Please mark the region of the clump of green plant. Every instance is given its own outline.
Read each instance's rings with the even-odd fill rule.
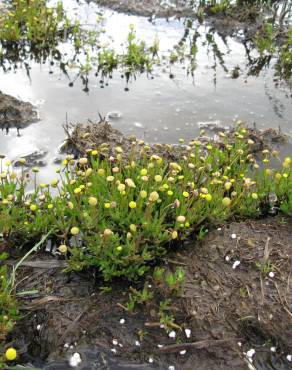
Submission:
[[[176,161],[170,161],[155,153],[155,149],[142,142],[133,139],[129,152],[125,153],[119,145],[111,152],[107,143],[88,151],[88,156],[75,160],[69,155],[58,171],[57,177],[49,184],[37,184],[38,168],[32,169],[31,180],[24,176],[24,170],[17,173],[9,160],[1,159],[0,186],[0,229],[6,239],[16,234],[25,240],[32,240],[49,232],[59,240],[61,252],[68,261],[68,270],[81,270],[91,267],[97,268],[105,280],[109,281],[117,277],[124,277],[130,280],[138,280],[163,256],[178,243],[195,234],[206,225],[218,225],[233,216],[242,217],[252,217],[267,213],[272,207],[288,214],[292,214],[292,181],[291,158],[287,157],[282,163],[275,153],[265,149],[262,154],[261,168],[252,153],[254,143],[248,136],[248,130],[240,128],[232,135],[220,134],[220,143],[192,140],[182,149],[182,153]],[[270,156],[277,156],[280,169],[269,168]],[[171,281],[179,279],[180,275],[169,279],[169,286],[176,287]],[[34,188],[33,193],[28,193],[27,189],[32,183]],[[170,153],[174,150],[172,146],[166,146],[166,150]],[[276,202],[270,203],[270,196],[276,197]],[[25,166],[25,159],[18,162]]]
[[[7,257],[7,253],[2,253],[0,256],[0,349],[0,369],[4,369],[4,367],[6,360],[5,355],[1,352],[4,347],[6,338],[8,333],[14,328],[15,322],[19,319],[18,306],[17,302],[13,295],[12,289],[11,278],[8,272],[7,265],[4,264]]]

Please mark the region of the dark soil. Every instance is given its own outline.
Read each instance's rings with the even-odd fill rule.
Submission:
[[[8,132],[10,128],[15,127],[18,129],[24,128],[28,124],[34,122],[38,120],[38,116],[37,112],[31,103],[21,101],[11,96],[4,94],[0,91],[0,128]]]
[[[49,253],[40,252],[21,269],[17,278],[17,292],[38,289],[37,295],[23,297],[21,311],[23,317],[9,339],[22,355],[20,360],[48,369],[69,369],[68,358],[76,351],[81,354],[82,362],[78,369],[149,369],[153,368],[167,369],[171,364],[177,370],[247,369],[246,351],[254,347],[256,353],[253,358],[254,369],[289,369],[289,363],[285,358],[292,346],[292,293],[291,289],[292,255],[292,220],[278,216],[261,220],[233,222],[219,229],[210,231],[203,242],[192,242],[173,252],[162,263],[171,270],[181,265],[187,274],[180,296],[173,298],[164,287],[159,287],[149,278],[146,284],[150,284],[154,294],[154,300],[135,309],[133,314],[123,308],[128,301],[129,285],[122,281],[116,281],[108,293],[101,287],[105,285],[94,272],[79,275],[62,273],[67,262]],[[159,302],[168,297],[172,299],[172,312],[176,319],[176,339],[169,338],[165,330],[160,328],[158,314]],[[153,365],[130,365],[130,363],[147,364],[150,357],[154,359]],[[191,337],[187,338],[184,329],[191,329]],[[234,261],[241,261],[237,267],[233,268]],[[275,354],[269,349],[273,346],[277,348]],[[134,345],[137,339],[142,345]],[[231,234],[236,234],[236,238],[232,239]],[[113,344],[113,339],[117,340],[118,344]],[[121,319],[125,320],[124,324],[119,323]],[[186,349],[185,355],[179,353]]]

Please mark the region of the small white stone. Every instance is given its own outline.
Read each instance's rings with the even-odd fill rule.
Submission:
[[[269,276],[270,278],[274,278],[275,274],[275,273],[271,271],[270,273],[269,271]]]
[[[135,342],[135,346],[140,346],[140,343],[137,339]]]
[[[36,328],[39,332],[40,331],[42,326],[43,325],[38,324]]]
[[[219,231],[221,231],[223,229],[220,227],[216,229]]]
[[[118,345],[118,340],[117,339],[113,339],[113,342],[112,340],[113,345],[116,345],[114,346]]]
[[[172,365],[171,364],[168,368],[168,370],[175,370],[175,367]]]
[[[234,232],[232,235],[231,233],[231,238],[234,239],[238,238],[237,237],[237,236]]]
[[[225,261],[228,262],[230,261],[231,257],[227,255],[225,258]]]
[[[149,363],[153,363],[153,361],[154,361],[152,357],[149,357]]]
[[[236,261],[235,261],[232,267],[233,269],[237,269],[235,268],[239,266],[241,262],[238,260]]]
[[[254,356],[255,352],[255,350],[254,349],[250,349],[249,352],[248,350],[246,354],[248,358],[252,358]]]
[[[120,319],[119,323],[120,321],[120,324],[124,324],[125,323],[125,319]]]
[[[80,364],[82,360],[81,361],[81,357],[79,353],[75,352],[71,357],[69,360],[69,365],[72,367],[76,367]]]
[[[271,352],[276,352],[276,347],[272,347],[270,348]]]
[[[122,343],[117,344],[120,345],[118,346],[122,348],[123,346],[123,344]]]
[[[64,348],[69,348],[69,344],[67,343],[65,343],[64,346]]]
[[[163,348],[164,346],[162,344],[158,344],[157,347],[159,348]]]
[[[286,357],[289,362],[292,362],[292,355],[290,354],[288,354],[287,357]]]
[[[175,338],[176,336],[176,332],[175,331],[171,331],[169,334],[170,339],[171,338]]]
[[[117,352],[116,348],[112,348],[111,351],[112,352],[116,354]]]
[[[183,350],[179,352],[181,356],[182,355],[185,355],[186,354],[186,350]]]
[[[191,330],[189,329],[185,329],[185,333],[187,338],[190,338],[191,334]]]
[[[243,343],[239,342],[237,343],[240,348],[242,345],[242,344]]]

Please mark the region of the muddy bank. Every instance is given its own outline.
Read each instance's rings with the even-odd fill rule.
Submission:
[[[15,127],[18,129],[24,128],[25,126],[38,120],[38,115],[36,110],[31,103],[22,101],[11,96],[4,94],[0,90],[0,129],[8,131],[11,128]]]
[[[19,291],[37,290],[36,295],[23,297],[21,311],[23,317],[8,340],[21,352],[20,361],[48,369],[70,369],[68,363],[73,353],[78,352],[82,360],[78,369],[148,369],[152,368],[194,370],[228,369],[239,370],[246,369],[248,365],[247,351],[254,349],[253,362],[256,369],[288,369],[290,365],[286,358],[292,345],[292,294],[291,290],[292,220],[280,217],[272,217],[262,220],[233,222],[221,228],[210,231],[203,242],[191,242],[175,251],[162,262],[170,271],[181,265],[185,269],[186,277],[180,296],[172,299],[171,312],[175,318],[175,338],[170,336],[160,327],[158,313],[160,302],[168,297],[168,293],[148,278],[145,284],[153,291],[154,299],[138,307],[131,313],[124,309],[128,301],[129,285],[122,281],[116,281],[109,290],[94,271],[82,274],[66,274],[62,272],[67,263],[43,251],[24,264],[17,277]],[[144,287],[141,282],[135,289]]]
[[[118,12],[120,12],[142,16],[151,17],[151,16],[160,17],[166,18],[174,16],[179,17],[184,17],[192,15],[195,16],[195,12],[191,4],[186,5],[186,1],[176,0],[144,0],[140,1],[134,0],[96,0],[97,4],[109,8]]]

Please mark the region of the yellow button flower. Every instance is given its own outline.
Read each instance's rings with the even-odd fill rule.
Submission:
[[[78,227],[72,227],[70,231],[73,236],[74,234],[74,236],[79,234],[79,230],[80,231]]]
[[[104,176],[105,172],[105,170],[101,168],[100,169],[99,168],[97,172],[99,176]]]
[[[189,193],[186,191],[184,191],[183,194],[184,197],[187,198],[189,197]]]
[[[156,182],[162,182],[162,176],[160,175],[155,175],[155,177],[154,178]]]
[[[143,191],[140,191],[140,197],[144,199],[147,197],[147,192],[145,190],[141,190]]]
[[[185,216],[181,215],[177,217],[177,222],[184,223],[186,219]]]
[[[74,189],[74,194],[78,194],[82,192],[80,191],[82,191],[80,187]]]
[[[137,206],[136,202],[135,201],[131,201],[130,203],[129,201],[129,206],[131,209],[135,209]]]
[[[222,200],[222,202],[223,206],[228,207],[229,207],[231,203],[231,199],[228,197],[224,197]]]
[[[254,200],[257,200],[258,198],[258,194],[256,193],[252,193],[251,196]]]
[[[35,204],[31,204],[33,205],[30,205],[30,210],[34,212],[35,211],[37,210],[37,206]]]
[[[142,170],[141,168],[140,175],[142,176],[146,176],[148,172],[147,169],[143,168]]]
[[[109,209],[111,207],[110,202],[109,204],[108,202],[104,204],[104,208]]]
[[[152,202],[156,202],[159,198],[159,194],[155,191],[153,192],[151,192],[149,196],[149,201]]]
[[[97,198],[93,197],[89,197],[88,202],[90,206],[96,206],[97,204]]]
[[[212,200],[212,195],[210,194],[206,194],[205,199],[209,202],[213,201]]]
[[[60,253],[65,254],[66,254],[68,249],[66,245],[64,244],[63,244],[59,246],[58,249]]]
[[[171,236],[173,240],[178,238],[178,232],[175,230],[174,230],[171,235]]]
[[[11,347],[7,349],[5,353],[5,358],[9,361],[14,361],[16,359],[17,355],[17,350],[16,352],[15,348]]]

